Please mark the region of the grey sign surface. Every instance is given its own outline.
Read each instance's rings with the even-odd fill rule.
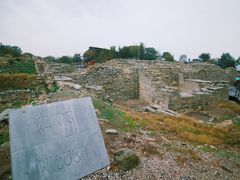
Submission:
[[[76,99],[54,103],[23,108],[10,112],[10,144],[11,152],[12,176],[14,180],[27,180],[48,179],[67,180],[78,179],[104,167],[109,166],[109,160],[104,142],[99,125],[92,102],[91,97],[86,97],[88,98]]]

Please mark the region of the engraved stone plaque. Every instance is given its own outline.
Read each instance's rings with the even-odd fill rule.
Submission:
[[[10,112],[10,144],[11,152],[12,176],[14,180],[36,180],[40,179],[45,180],[70,180],[78,179],[109,165],[109,160],[104,142],[99,125],[92,102],[91,97],[76,99],[54,103],[23,108]]]

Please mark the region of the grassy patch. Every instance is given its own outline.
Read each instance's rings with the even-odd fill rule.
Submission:
[[[236,122],[234,122],[235,126],[239,129],[240,132],[240,121],[239,120]]]
[[[220,157],[226,158],[230,158],[235,156],[235,154],[231,152],[224,150],[223,150],[216,148],[212,148],[208,146],[203,146],[198,149],[202,150],[204,152],[212,153]]]
[[[0,57],[0,73],[21,73],[32,74],[36,74],[36,70],[34,61],[30,58],[26,58],[18,57],[14,58],[10,57]]]
[[[221,102],[217,104],[216,103],[217,108],[230,110],[236,114],[240,115],[240,105],[234,102],[226,101],[225,102]]]
[[[163,131],[167,132],[174,133],[180,137],[197,144],[202,144],[219,145],[226,144],[224,145],[239,146],[240,144],[240,133],[239,126],[233,124],[233,126],[222,128],[215,127],[211,125],[200,123],[197,121],[188,117],[183,116],[177,117],[162,115],[157,115],[149,113],[142,113],[129,110],[124,110],[128,116],[129,116],[136,122],[143,126],[149,130],[158,132],[159,131]]]
[[[104,102],[95,98],[93,100],[94,107],[100,111],[100,113],[99,118],[108,119],[115,127],[125,131],[131,131],[137,128],[138,126],[136,122],[134,121],[132,117],[128,116],[125,112],[121,111],[112,105]]]
[[[1,74],[0,72],[0,82],[1,84],[0,89],[1,91],[5,90],[22,89],[31,89],[35,90],[36,86],[37,76],[35,75],[20,73],[16,74],[4,73]]]
[[[7,132],[4,132],[0,133],[0,145],[4,144],[4,143],[9,141],[9,133]]]
[[[191,142],[195,144],[206,144],[218,146],[219,145],[223,145],[239,147],[240,145],[240,123],[235,123],[231,126],[218,128],[214,126],[199,122],[194,119],[185,116],[181,116],[177,117],[164,115],[159,115],[148,113],[138,112],[121,107],[122,108],[117,108],[109,104],[107,104],[99,100],[94,99],[94,107],[100,111],[100,118],[108,119],[116,128],[120,128],[124,130],[129,131],[135,129],[139,126],[143,127],[149,131],[156,132],[164,132],[173,133],[187,141]]]

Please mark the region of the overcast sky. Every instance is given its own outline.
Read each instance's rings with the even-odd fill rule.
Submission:
[[[72,55],[75,53],[83,53],[90,46],[95,46],[107,48],[113,45],[119,46],[139,44],[141,41],[147,46],[152,46],[161,52],[167,51],[172,52],[177,60],[181,54],[186,54],[192,58],[196,57],[203,52],[209,52],[214,57],[218,57],[224,52],[229,52],[236,58],[240,56],[240,0],[0,0],[0,43],[20,46],[24,52],[30,52],[36,55],[44,56],[51,55],[55,56]]]

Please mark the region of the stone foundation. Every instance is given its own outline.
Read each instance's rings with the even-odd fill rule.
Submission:
[[[27,102],[33,100],[36,96],[36,92],[32,90],[26,89],[28,90],[19,89],[21,90],[12,90],[4,91],[0,92],[0,104],[2,105],[15,103],[20,102]]]
[[[86,72],[77,74],[75,73],[71,75],[73,82],[82,85],[99,97],[105,99],[119,100],[136,99],[140,99],[152,104],[156,104],[163,108],[167,108],[178,111],[198,108],[210,103],[229,99],[228,98],[228,93],[229,77],[221,68],[215,65],[206,63],[198,64],[183,64],[176,62],[127,60],[112,60],[104,64],[99,64],[90,69]]]
[[[139,81],[138,70],[135,68],[127,68],[129,67],[120,68],[112,66],[100,66],[92,69],[87,73],[80,76],[76,75],[77,76],[72,76],[73,82],[82,85],[88,89],[89,89],[89,91],[93,90],[97,91],[98,96],[104,99],[108,99],[108,98],[116,100],[138,99],[139,95]],[[96,86],[96,88],[93,87]]]

